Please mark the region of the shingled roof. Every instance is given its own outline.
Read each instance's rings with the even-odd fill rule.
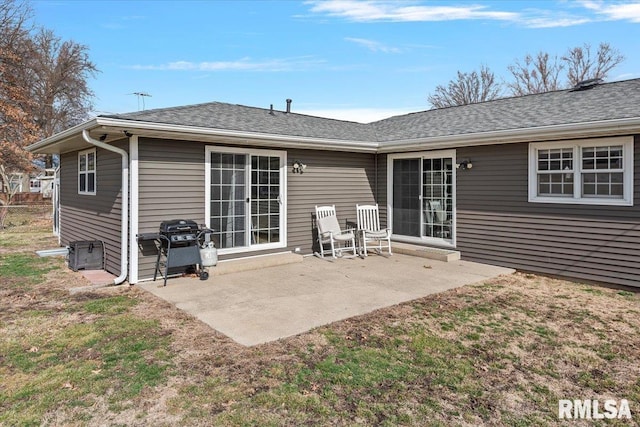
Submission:
[[[563,90],[518,97],[505,98],[481,103],[419,112],[398,116],[367,124],[316,117],[300,114],[216,102],[187,106],[150,110],[125,114],[100,116],[117,119],[258,133],[352,141],[365,141],[382,143],[438,137],[531,128],[567,124],[574,124],[640,117],[640,79],[599,84],[582,90]]]
[[[567,124],[575,124],[629,118],[640,117],[640,79],[600,84],[582,90],[571,89],[517,97],[505,98],[475,104],[431,110],[389,118],[371,124],[375,129],[380,143],[402,140],[520,129]]]
[[[176,125],[269,134],[328,139],[376,142],[375,129],[369,125],[360,123],[330,119],[280,111],[218,102],[160,109],[149,110],[125,114],[101,116],[111,118]]]

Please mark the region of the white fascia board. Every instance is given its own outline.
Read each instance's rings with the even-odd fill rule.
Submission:
[[[178,138],[206,142],[224,142],[275,148],[294,148],[339,151],[378,153],[406,152],[410,151],[455,148],[461,147],[524,142],[531,142],[612,135],[621,135],[640,132],[640,117],[592,122],[578,123],[454,135],[426,138],[421,138],[383,142],[326,139],[207,128],[97,117],[60,133],[28,146],[27,151],[38,152],[54,145],[64,143],[65,140],[78,135],[84,130],[95,130],[107,132],[121,132],[125,130],[143,136],[162,138]]]
[[[456,135],[384,142],[379,145],[378,153],[389,153],[409,151],[467,147],[474,146],[526,142],[547,141],[576,138],[621,135],[640,132],[640,117],[624,119],[618,119],[594,122],[577,123],[518,129]]]
[[[61,143],[67,139],[81,135],[83,130],[88,130],[96,126],[97,126],[97,118],[92,119],[72,127],[66,130],[25,147],[26,151],[37,153],[41,150],[53,145]]]
[[[363,141],[341,140],[272,134],[197,127],[150,122],[146,122],[98,117],[97,124],[105,130],[116,128],[134,133],[138,132],[142,136],[148,136],[166,138],[170,137],[209,142],[207,139],[219,141],[225,139],[232,143],[252,145],[267,147],[316,149],[323,150],[368,152],[375,153],[378,147],[378,142]]]

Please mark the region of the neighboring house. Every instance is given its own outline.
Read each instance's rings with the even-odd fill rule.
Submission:
[[[54,188],[55,174],[55,169],[53,168],[43,169],[37,176],[31,178],[30,183],[30,191],[33,193],[41,193],[43,198],[47,199],[52,198]]]
[[[53,182],[55,173],[55,169],[45,169],[36,173],[16,172],[9,174],[10,190],[13,194],[28,193],[42,193],[44,198],[51,198],[52,196]],[[5,192],[6,188],[2,184],[2,177],[0,177],[0,193]]]
[[[157,231],[161,220],[180,218],[191,219],[215,229],[221,259],[296,250],[308,254],[314,251],[313,206],[335,203],[340,220],[355,222],[355,203],[379,203],[383,222],[392,229],[394,241],[457,249],[465,259],[548,274],[640,287],[640,196],[640,79],[636,79],[455,107],[413,113],[366,124],[320,118],[280,111],[219,103],[214,103],[101,116],[30,146],[30,152],[60,154],[60,242],[100,239],[106,243],[107,270],[127,277],[132,284],[153,276],[155,255],[137,246],[136,234]],[[304,173],[295,173],[293,163],[306,163]]]

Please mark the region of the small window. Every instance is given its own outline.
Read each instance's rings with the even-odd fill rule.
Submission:
[[[633,205],[633,139],[628,137],[548,143],[532,143],[529,147],[529,202],[619,205],[629,206]]]
[[[79,153],[78,162],[78,193],[88,195],[96,195],[96,149],[84,151]]]

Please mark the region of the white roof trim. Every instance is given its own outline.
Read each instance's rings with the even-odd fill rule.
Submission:
[[[97,118],[95,118],[70,128],[66,130],[54,135],[39,141],[30,145],[25,148],[27,151],[36,152],[40,149],[47,147],[54,144],[59,143],[69,138],[81,136],[83,130],[92,128],[96,126],[97,122]]]
[[[283,147],[334,150],[342,150],[346,149],[359,151],[376,152],[378,146],[377,142],[364,141],[342,140],[262,133],[199,127],[151,122],[105,118],[99,117],[98,124],[104,127],[119,128],[135,133],[139,132],[152,134],[157,137],[168,137],[167,133],[174,137],[178,136],[190,139],[197,139],[197,137],[206,137],[218,139],[227,139],[231,142],[274,147]]]
[[[640,117],[599,121],[493,131],[383,142],[358,141],[329,139],[218,129],[101,117],[97,117],[93,119],[26,147],[28,151],[37,152],[50,146],[62,143],[67,139],[77,136],[84,130],[122,131],[126,130],[134,134],[162,138],[179,138],[207,142],[226,140],[225,142],[268,147],[291,148],[379,153],[388,153],[430,149],[457,148],[455,147],[542,141],[635,133],[640,131]]]

